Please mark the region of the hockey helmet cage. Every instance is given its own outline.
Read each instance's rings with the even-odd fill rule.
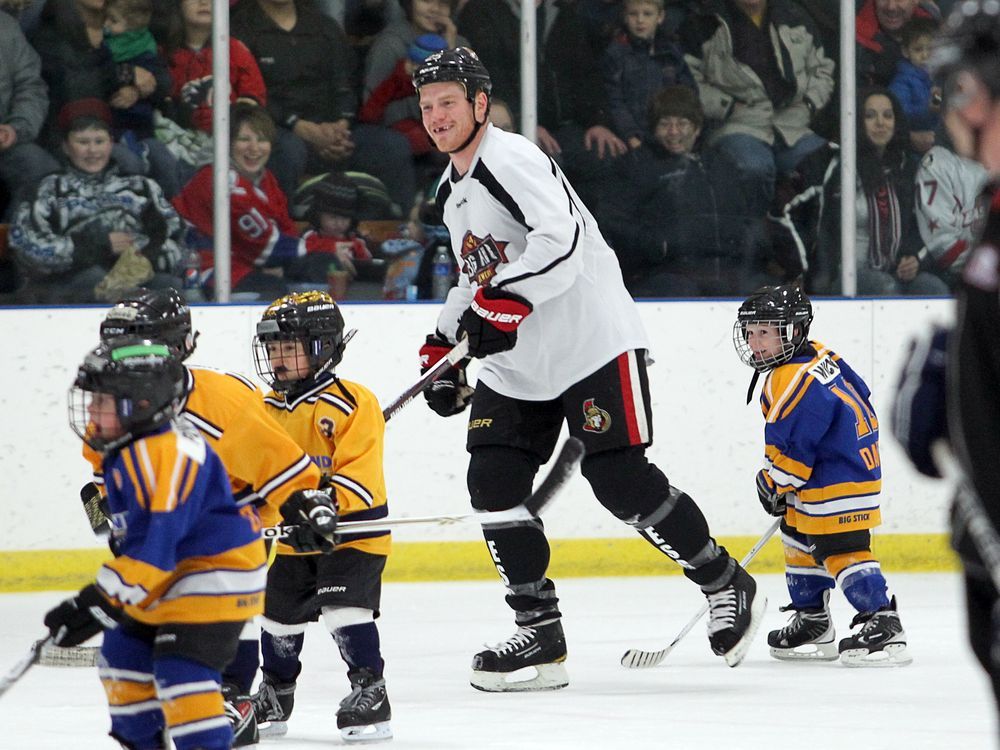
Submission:
[[[339,307],[328,293],[320,291],[308,291],[288,294],[276,300],[268,306],[257,326],[253,346],[256,371],[275,391],[282,392],[297,389],[309,384],[322,372],[332,371],[341,360],[346,343],[343,317]],[[275,372],[268,351],[268,344],[278,342],[301,342],[308,361],[308,372],[288,372],[287,363],[283,363],[279,373]]]
[[[186,359],[195,351],[197,334],[193,331],[190,310],[183,296],[172,288],[158,290],[139,290],[119,300],[107,313],[100,326],[100,338],[104,342],[125,336],[137,336],[167,345],[182,360]]]
[[[961,69],[968,69],[974,72],[994,98],[1000,97],[1000,0],[963,0],[957,3],[935,38],[929,65],[932,77],[945,78]]]
[[[742,362],[760,372],[766,372],[789,361],[808,340],[808,331],[813,318],[811,302],[795,283],[776,286],[766,286],[754,292],[740,306],[733,329],[733,343]],[[756,355],[747,341],[746,328],[751,324],[776,326],[781,340],[780,352],[767,356]]]
[[[101,344],[85,356],[69,393],[68,404],[70,426],[77,435],[96,451],[107,452],[159,427],[174,417],[185,390],[186,371],[177,353],[164,343],[133,336],[114,339]],[[121,435],[102,435],[100,426],[95,424],[89,411],[95,393],[113,396],[117,416],[122,429]]]
[[[488,71],[475,52],[470,47],[456,47],[456,48],[440,51],[429,56],[412,74],[413,87],[418,91],[425,85],[443,82],[457,82],[465,87],[467,100],[473,102],[478,91],[483,91],[489,100],[492,90],[492,81]]]

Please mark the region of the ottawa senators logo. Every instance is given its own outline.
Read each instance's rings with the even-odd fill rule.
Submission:
[[[509,243],[505,241],[497,241],[490,234],[481,239],[470,232],[466,232],[461,245],[461,252],[463,269],[470,281],[476,283],[480,286],[486,286],[497,273],[497,268],[500,264],[509,262],[504,249]]]
[[[584,421],[583,430],[588,432],[597,433],[602,433],[607,431],[611,425],[611,417],[609,413],[595,404],[595,399],[591,398],[585,400],[582,405],[584,416]]]

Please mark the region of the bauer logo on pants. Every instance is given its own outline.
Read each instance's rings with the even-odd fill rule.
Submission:
[[[595,399],[591,398],[585,400],[582,405],[584,416],[584,421],[583,430],[588,432],[597,433],[602,433],[607,431],[611,425],[611,417],[609,413],[595,404]]]

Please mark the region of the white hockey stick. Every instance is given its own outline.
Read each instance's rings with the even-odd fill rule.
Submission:
[[[48,636],[33,643],[28,652],[3,678],[0,678],[0,698],[34,665],[38,662],[43,647],[52,644],[52,637]]]
[[[621,662],[622,666],[631,669],[655,667],[661,663],[684,637],[688,634],[707,612],[709,608],[707,600],[668,646],[658,651],[646,651],[638,649],[629,649],[622,655]],[[745,569],[753,559],[779,528],[781,519],[777,518],[753,547],[739,563]]]
[[[336,534],[370,531],[381,531],[416,524],[430,524],[445,525],[472,520],[484,526],[495,526],[534,519],[547,507],[572,475],[584,456],[583,442],[571,436],[566,441],[545,478],[536,490],[519,505],[508,510],[491,512],[477,512],[449,515],[427,516],[407,518],[390,518],[356,521],[344,521],[337,524]],[[262,534],[265,539],[279,539],[285,535],[289,526],[264,527]]]
[[[425,387],[442,376],[448,370],[455,365],[468,354],[468,340],[463,338],[440,360],[429,369],[413,384],[383,410],[383,415],[385,422],[390,419],[418,395],[423,391]]]

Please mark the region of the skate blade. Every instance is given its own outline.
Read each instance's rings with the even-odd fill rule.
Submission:
[[[913,660],[912,655],[908,652],[906,643],[892,643],[886,645],[881,651],[871,652],[866,649],[847,649],[839,655],[843,666],[854,668],[880,668],[901,667],[909,665]]]
[[[473,671],[470,682],[473,687],[484,692],[520,692],[554,690],[568,686],[568,676],[565,667],[562,663],[549,663],[530,667],[526,667],[509,673]]]
[[[836,661],[840,656],[835,642],[825,643],[812,643],[793,648],[786,648],[770,647],[770,655],[777,660],[786,661]]]
[[[273,737],[278,737],[286,735],[288,731],[288,726],[286,721],[274,721],[262,724],[258,724],[258,735],[260,738]]]
[[[390,740],[393,736],[390,723],[387,721],[367,725],[348,727],[340,729],[342,739],[347,743],[363,743]]]
[[[763,596],[755,596],[751,609],[751,618],[749,626],[743,636],[734,647],[724,654],[724,658],[728,666],[735,667],[741,663],[748,652],[753,639],[761,625],[767,605],[767,598]]]

